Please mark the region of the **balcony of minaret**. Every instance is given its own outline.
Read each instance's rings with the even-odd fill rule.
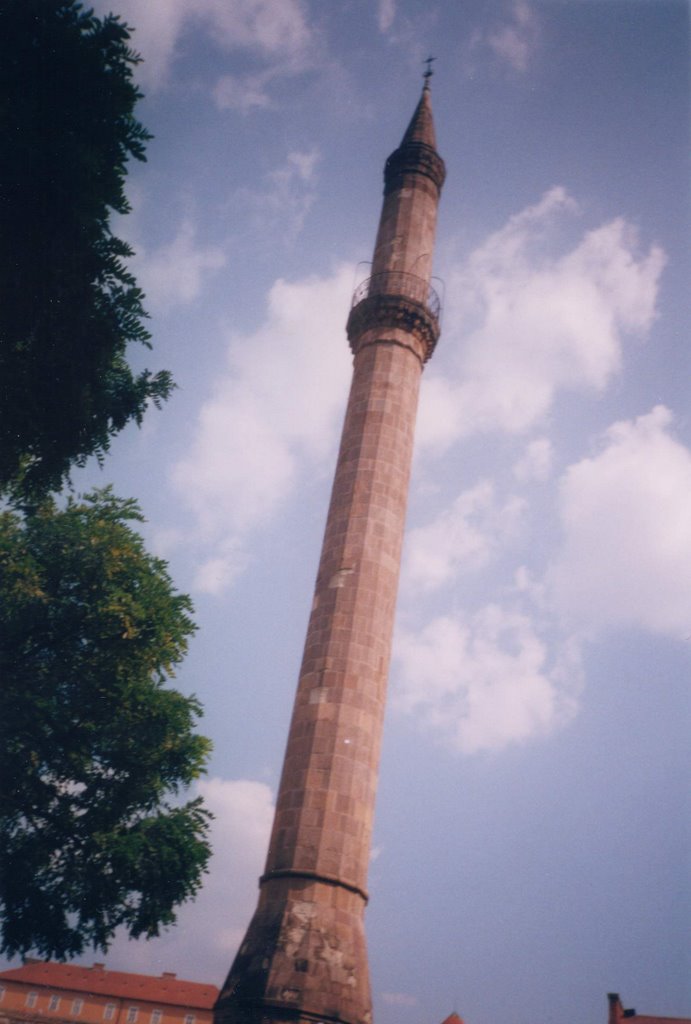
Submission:
[[[387,271],[375,275],[363,281],[355,290],[346,327],[348,339],[353,353],[357,353],[363,345],[397,339],[386,337],[386,330],[411,334],[419,341],[422,347],[422,362],[426,362],[431,356],[440,333],[441,302],[437,293],[425,278],[404,271]]]

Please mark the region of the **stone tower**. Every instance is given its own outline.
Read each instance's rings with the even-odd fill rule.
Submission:
[[[430,282],[438,201],[446,170],[436,148],[427,71],[422,95],[400,146],[386,161],[384,199],[370,277],[356,290],[346,329],[354,357],[354,369],[265,871],[261,878],[258,906],[215,1007],[215,1024],[272,1024],[278,1022],[365,1024],[371,1020],[371,1002],[364,928],[367,877],[381,735],[421,370],[439,338],[439,304]]]

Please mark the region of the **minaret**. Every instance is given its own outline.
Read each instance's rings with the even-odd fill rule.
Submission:
[[[258,906],[215,1007],[215,1024],[270,1024],[284,1022],[368,1024],[372,1015],[364,926],[367,877],[381,736],[421,370],[439,336],[439,304],[430,280],[438,201],[446,170],[436,149],[427,70],[421,98],[400,146],[386,161],[383,205],[370,278],[356,290],[346,330],[354,356],[354,369],[265,871],[261,878]]]

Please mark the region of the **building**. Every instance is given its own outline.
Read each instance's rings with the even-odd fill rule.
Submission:
[[[106,1022],[122,1024],[211,1024],[213,1007],[220,991],[213,985],[178,979],[174,973],[164,972],[161,977],[107,970],[101,962],[90,967],[28,959],[21,967],[0,972],[0,1024],[102,1024]],[[617,992],[608,995],[608,1024],[691,1024],[691,1018],[640,1014],[633,1009],[625,1009]],[[441,1024],[465,1024],[454,1010]]]
[[[346,328],[353,355],[353,374],[270,843],[256,911],[224,985],[215,1010],[216,1024],[318,1024],[370,1024],[372,1015],[364,920],[376,785],[420,378],[439,336],[439,300],[430,286],[438,204],[445,175],[444,164],[436,149],[428,70],[420,99],[399,147],[387,159],[384,172],[384,197],[370,275],[356,290]]]
[[[618,993],[608,993],[608,1024],[656,1024],[691,1024],[691,1018],[685,1017],[669,1017],[647,1014],[638,1014],[635,1009],[625,1009]]]
[[[48,962],[28,958],[23,965],[0,973],[0,1024],[49,1024],[177,1024],[211,1024],[213,1006],[218,994],[216,986],[177,979],[174,973],[163,973],[160,977],[108,970],[101,962],[89,967],[73,964]]]

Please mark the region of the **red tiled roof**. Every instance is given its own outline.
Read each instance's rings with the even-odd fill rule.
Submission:
[[[456,1012],[452,1012],[441,1024],[463,1024],[463,1022]]]
[[[691,1024],[691,1018],[683,1017],[668,1017],[652,1015],[634,1014],[625,1018],[626,1022],[630,1021],[634,1024]]]
[[[67,989],[98,995],[156,1003],[163,1003],[192,1008],[212,1009],[220,991],[213,985],[177,979],[171,975],[160,977],[108,970],[99,965],[88,967],[75,964],[37,961],[28,961],[21,967],[0,972],[0,979],[59,989]]]

